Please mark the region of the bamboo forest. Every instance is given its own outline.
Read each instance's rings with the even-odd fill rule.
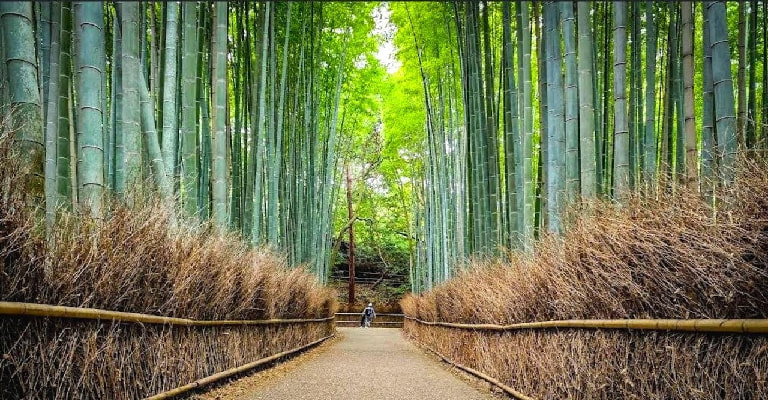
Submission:
[[[768,1],[204,1],[45,1],[0,1],[0,399],[494,399],[765,399],[768,389]]]

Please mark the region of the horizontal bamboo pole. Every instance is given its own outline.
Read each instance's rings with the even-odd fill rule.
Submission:
[[[191,326],[221,326],[244,325],[269,325],[326,322],[334,319],[335,317],[312,319],[280,319],[258,320],[195,320],[191,319],[167,317],[136,313],[111,311],[100,309],[83,308],[30,303],[8,302],[0,302],[0,315],[45,317],[54,318],[71,318],[97,320],[106,320],[124,322],[130,322],[150,324],[161,324]]]
[[[484,373],[469,367],[454,362],[435,350],[425,345],[420,343],[421,346],[432,352],[442,359],[443,361],[490,383],[496,386],[514,398],[520,400],[534,400],[534,399],[504,384],[498,380]]]
[[[276,354],[247,364],[217,373],[195,381],[189,384],[146,398],[146,400],[158,400],[171,398],[194,389],[217,381],[249,370],[262,365],[303,350],[316,345],[334,336],[333,334],[303,346]]]
[[[470,330],[504,331],[531,329],[569,328],[584,329],[613,329],[667,331],[678,331],[708,333],[755,333],[764,334],[768,333],[768,319],[691,319],[687,320],[673,319],[621,319],[609,320],[605,319],[583,320],[560,320],[511,324],[507,325],[485,324],[469,324],[425,321],[409,316],[403,318],[427,325]]]
[[[390,313],[377,313],[376,315],[377,317],[382,316],[401,317],[405,317],[405,315],[404,314]],[[357,313],[351,312],[353,313],[345,312],[337,312],[339,313],[335,313],[335,315],[353,315],[360,316],[363,314],[361,313]]]

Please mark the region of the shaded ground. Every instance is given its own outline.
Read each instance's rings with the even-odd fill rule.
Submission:
[[[450,371],[435,357],[429,356],[404,339],[400,329],[380,329],[338,328],[338,337],[327,343],[286,363],[198,396],[201,399],[237,399],[248,400],[271,399],[321,400],[358,399],[424,399],[459,399],[474,400],[497,398],[487,390],[475,388],[487,385],[469,380]]]

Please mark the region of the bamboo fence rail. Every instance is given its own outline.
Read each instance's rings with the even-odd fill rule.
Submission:
[[[500,381],[482,372],[455,362],[451,360],[435,350],[423,344],[420,345],[439,357],[445,362],[454,366],[462,370],[486,381],[496,386],[514,398],[520,400],[534,400],[534,398],[525,395],[504,384]]]
[[[269,325],[325,322],[333,320],[335,316],[311,319],[280,319],[258,320],[198,320],[150,315],[137,313],[112,311],[100,309],[83,308],[63,306],[56,306],[41,304],[13,302],[0,302],[0,315],[44,317],[55,318],[69,318],[126,322],[153,324],[162,324],[188,326],[217,326],[240,325]]]
[[[220,372],[198,380],[186,385],[164,392],[151,396],[144,400],[155,400],[166,399],[174,397],[194,389],[249,370],[264,364],[274,361],[278,359],[306,349],[316,345],[334,336],[332,334],[303,346],[273,355],[244,365]]]
[[[469,324],[425,321],[409,316],[403,318],[426,325],[469,330],[498,331],[506,331],[530,329],[570,328],[577,329],[612,329],[635,330],[676,331],[707,333],[745,333],[768,334],[768,319],[692,319],[688,320],[672,319],[621,319],[563,320],[521,323],[505,325],[487,324]]]

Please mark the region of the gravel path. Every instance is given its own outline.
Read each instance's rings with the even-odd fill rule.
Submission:
[[[241,398],[245,400],[270,399],[321,400],[366,399],[395,400],[406,399],[435,400],[454,399],[469,400],[498,398],[491,394],[476,389],[450,372],[434,358],[428,356],[403,338],[401,329],[389,329],[337,328],[339,339],[316,357],[308,359],[278,379],[271,379]]]

